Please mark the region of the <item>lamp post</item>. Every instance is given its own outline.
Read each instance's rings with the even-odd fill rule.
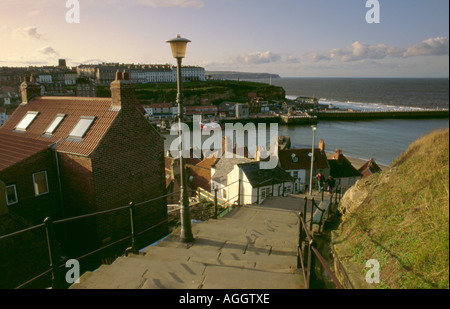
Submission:
[[[317,126],[313,125],[311,127],[313,131],[312,151],[311,154],[311,167],[310,178],[309,193],[310,197],[312,194],[312,190],[313,176],[314,158],[315,140],[315,133],[317,129]]]
[[[178,34],[175,38],[165,41],[171,45],[173,57],[177,60],[177,99],[179,119],[178,120],[178,135],[180,139],[179,153],[180,157],[180,179],[181,183],[180,188],[181,193],[180,200],[181,235],[180,236],[180,240],[186,243],[193,242],[194,240],[192,232],[190,215],[188,194],[184,160],[182,151],[181,138],[182,133],[181,124],[184,119],[183,103],[182,84],[182,72],[181,74],[182,59],[185,57],[187,44],[192,41],[182,38]]]

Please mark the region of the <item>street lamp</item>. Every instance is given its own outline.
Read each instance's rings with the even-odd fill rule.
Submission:
[[[189,204],[189,199],[187,189],[187,182],[185,170],[185,165],[182,151],[181,138],[182,133],[181,124],[184,119],[182,85],[182,75],[181,71],[182,63],[182,59],[185,57],[187,44],[192,41],[182,38],[178,34],[175,38],[165,41],[171,45],[173,57],[177,60],[177,99],[179,119],[178,120],[178,135],[180,139],[179,153],[180,157],[180,179],[181,183],[180,188],[181,193],[180,200],[181,233],[180,238],[181,241],[186,243],[193,242],[194,240],[192,232],[190,215]]]
[[[313,131],[312,151],[311,154],[311,166],[310,177],[309,194],[311,197],[312,193],[313,173],[314,162],[315,138],[315,133],[317,129],[317,126],[313,125],[311,127]]]

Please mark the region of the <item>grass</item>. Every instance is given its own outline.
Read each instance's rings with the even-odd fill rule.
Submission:
[[[339,230],[340,238],[344,240],[344,246],[353,253],[352,262],[364,265],[368,259],[377,259],[381,266],[381,283],[378,288],[449,288],[449,129],[436,131],[412,143],[407,151],[394,161],[387,181],[379,182],[383,175],[373,175],[366,188],[370,193],[367,201],[353,213],[347,216]]]

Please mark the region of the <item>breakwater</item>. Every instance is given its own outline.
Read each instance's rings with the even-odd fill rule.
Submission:
[[[311,112],[310,115],[317,116],[318,120],[328,120],[330,121],[335,120],[359,120],[382,119],[422,119],[445,118],[449,118],[449,110],[423,110],[419,111],[337,111],[315,112]]]

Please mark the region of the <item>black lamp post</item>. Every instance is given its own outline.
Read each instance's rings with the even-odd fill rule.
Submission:
[[[181,231],[180,240],[187,243],[195,241],[194,240],[192,232],[189,205],[189,200],[187,188],[187,182],[185,170],[185,165],[182,151],[181,138],[182,133],[181,124],[184,120],[182,84],[182,75],[181,71],[182,67],[182,59],[185,57],[187,44],[192,41],[182,38],[178,34],[175,39],[165,41],[171,45],[173,57],[177,60],[177,100],[179,117],[178,122],[178,135],[180,139],[179,153],[180,157],[180,179],[181,183],[180,190],[181,191],[180,202]]]

